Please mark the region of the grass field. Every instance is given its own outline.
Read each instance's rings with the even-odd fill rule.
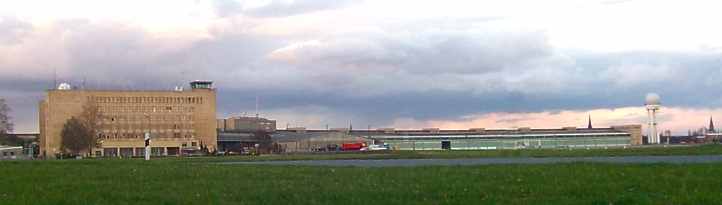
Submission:
[[[597,204],[720,204],[722,199],[722,164],[667,165],[663,164],[643,165],[590,164],[586,163],[545,165],[518,165],[443,167],[385,168],[258,166],[224,165],[184,160],[159,160],[147,162],[139,160],[75,160],[67,161],[0,162],[0,204],[345,204]]]
[[[651,164],[645,165],[585,163],[537,165],[449,166],[390,168],[263,166],[225,165],[209,162],[223,158],[206,158],[186,159],[171,158],[146,162],[139,159],[128,159],[44,161],[0,161],[0,204],[342,204],[346,205],[353,204],[722,204],[722,164]],[[687,148],[666,150],[665,154],[680,152],[684,154],[716,154],[720,147],[704,146],[693,152]],[[432,153],[434,157],[469,156],[471,152]],[[573,152],[575,156],[587,156],[591,150]],[[519,152],[520,156],[539,156],[534,152]],[[641,152],[658,153],[650,148]],[[603,155],[617,155],[616,150]]]
[[[247,156],[236,156],[216,157],[200,158],[201,161],[247,161],[270,160],[319,160],[342,159],[410,159],[433,158],[471,158],[494,157],[579,157],[602,156],[657,156],[680,155],[722,155],[722,145],[713,144],[713,145],[691,146],[657,147],[612,148],[608,149],[530,149],[508,150],[463,151],[395,151],[360,153],[354,152],[348,153],[326,154],[297,154],[275,155]]]

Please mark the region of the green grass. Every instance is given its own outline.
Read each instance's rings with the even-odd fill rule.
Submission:
[[[317,154],[184,158],[168,158],[145,161],[138,159],[73,160],[57,161],[0,161],[0,204],[342,204],[346,205],[355,204],[722,204],[722,163],[677,165],[671,164],[616,164],[588,163],[529,165],[398,167],[376,168],[238,165],[225,165],[212,162],[248,160],[368,159],[413,158],[515,157],[669,155],[722,155],[722,145],[707,145],[691,147],[572,150],[509,150],[487,151],[434,151],[412,152],[360,153],[322,155]]]
[[[73,160],[69,161],[32,161],[0,162],[0,204],[342,204],[346,205],[353,204],[718,204],[722,203],[722,164],[702,164],[674,165],[664,164],[642,165],[593,164],[586,163],[543,165],[453,166],[448,167],[382,168],[322,167],[221,165],[214,163],[198,163],[192,160],[158,160],[147,162],[139,160]]]
[[[394,151],[359,153],[313,154],[292,154],[278,155],[244,156],[208,157],[202,157],[198,160],[205,161],[255,161],[278,160],[320,160],[343,159],[409,159],[432,158],[472,158],[495,157],[579,157],[602,156],[653,156],[676,155],[722,155],[722,145],[714,144],[709,145],[695,146],[653,147],[614,148],[606,149],[575,149],[571,150],[565,149],[529,149],[511,150],[457,151]]]

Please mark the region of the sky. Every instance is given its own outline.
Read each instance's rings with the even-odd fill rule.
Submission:
[[[196,79],[213,80],[218,92],[218,117],[256,114],[256,98],[261,116],[277,120],[279,128],[304,126],[309,128],[348,127],[350,123],[357,129],[390,127],[403,128],[440,128],[444,129],[585,126],[590,115],[595,126],[645,123],[644,96],[649,92],[660,93],[663,106],[659,116],[660,129],[680,134],[707,125],[710,117],[722,119],[722,30],[717,20],[722,19],[722,2],[712,1],[619,0],[477,1],[455,0],[434,1],[414,0],[131,0],[118,1],[88,0],[51,1],[32,0],[0,1],[0,97],[8,100],[17,132],[37,132],[37,104],[56,79],[90,89],[170,89]]]

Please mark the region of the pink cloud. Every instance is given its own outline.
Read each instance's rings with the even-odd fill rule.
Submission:
[[[430,120],[426,121],[407,118],[398,119],[393,122],[391,126],[401,129],[410,129],[427,128],[431,127],[445,129],[456,129],[485,128],[489,129],[500,128],[528,127],[537,128],[557,128],[573,126],[578,127],[586,127],[587,123],[587,117],[591,115],[593,126],[598,127],[608,127],[613,125],[642,124],[646,130],[647,116],[646,111],[644,107],[624,107],[613,109],[598,109],[582,111],[539,112],[531,113],[510,113],[502,112],[483,114],[465,116],[460,120]],[[722,116],[722,109],[698,109],[674,107],[663,107],[658,117],[660,131],[666,130],[670,130],[675,134],[686,134],[689,129],[694,130],[708,125],[709,117]]]

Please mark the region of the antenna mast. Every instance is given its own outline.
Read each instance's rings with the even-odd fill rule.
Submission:
[[[57,87],[57,69],[58,68],[54,67],[54,71],[53,78],[54,82],[53,83],[53,87],[50,89],[56,89]]]

